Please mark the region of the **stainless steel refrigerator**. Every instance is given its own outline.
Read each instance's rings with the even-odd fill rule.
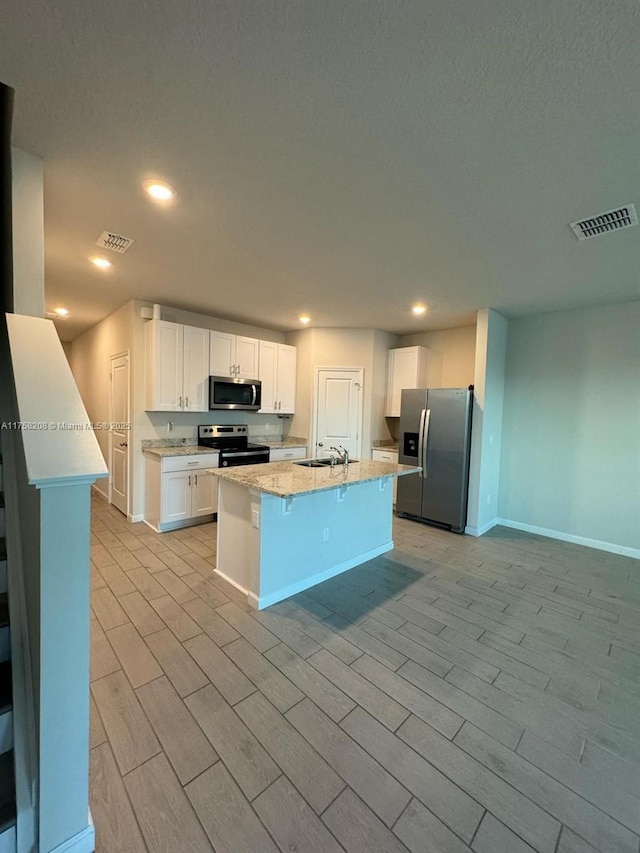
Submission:
[[[399,463],[409,465],[420,465],[423,470],[419,476],[398,477],[396,511],[400,514],[448,528],[462,534],[466,525],[473,386],[466,388],[442,389],[402,389],[399,443]]]

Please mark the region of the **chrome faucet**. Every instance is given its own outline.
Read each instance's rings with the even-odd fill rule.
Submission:
[[[349,461],[349,451],[342,447],[343,446],[337,447],[333,446],[329,448],[337,453],[340,461],[344,465],[345,473],[348,469]]]

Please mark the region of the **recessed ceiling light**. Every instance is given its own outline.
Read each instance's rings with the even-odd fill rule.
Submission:
[[[107,269],[111,267],[112,263],[108,259],[100,257],[94,257],[90,259],[93,264],[97,267],[101,269]]]
[[[54,308],[54,312],[57,316],[61,317],[65,317],[69,315],[69,311],[65,308],[60,307],[55,309]]]
[[[307,315],[303,315],[299,317],[299,321],[304,324],[307,324],[311,322],[311,318]]]
[[[143,185],[144,191],[155,200],[162,201],[168,201],[173,199],[176,194],[175,188],[163,181],[153,179],[145,181]]]
[[[419,304],[413,306],[411,310],[412,310],[413,314],[417,315],[421,315],[425,313],[426,313],[426,306]]]

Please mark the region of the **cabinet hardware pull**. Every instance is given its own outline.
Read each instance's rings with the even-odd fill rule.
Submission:
[[[198,475],[194,475],[194,477],[195,485],[197,486],[198,479]]]
[[[191,486],[191,475],[188,475],[188,486]]]
[[[179,408],[183,409],[183,398],[181,395],[179,398]]]
[[[188,409],[189,407],[189,398],[187,397],[185,397],[185,408]]]

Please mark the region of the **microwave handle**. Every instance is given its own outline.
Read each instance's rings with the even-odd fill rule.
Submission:
[[[251,387],[252,387],[252,395],[253,393],[252,401],[252,405],[256,406],[257,394],[257,387],[254,383]]]

